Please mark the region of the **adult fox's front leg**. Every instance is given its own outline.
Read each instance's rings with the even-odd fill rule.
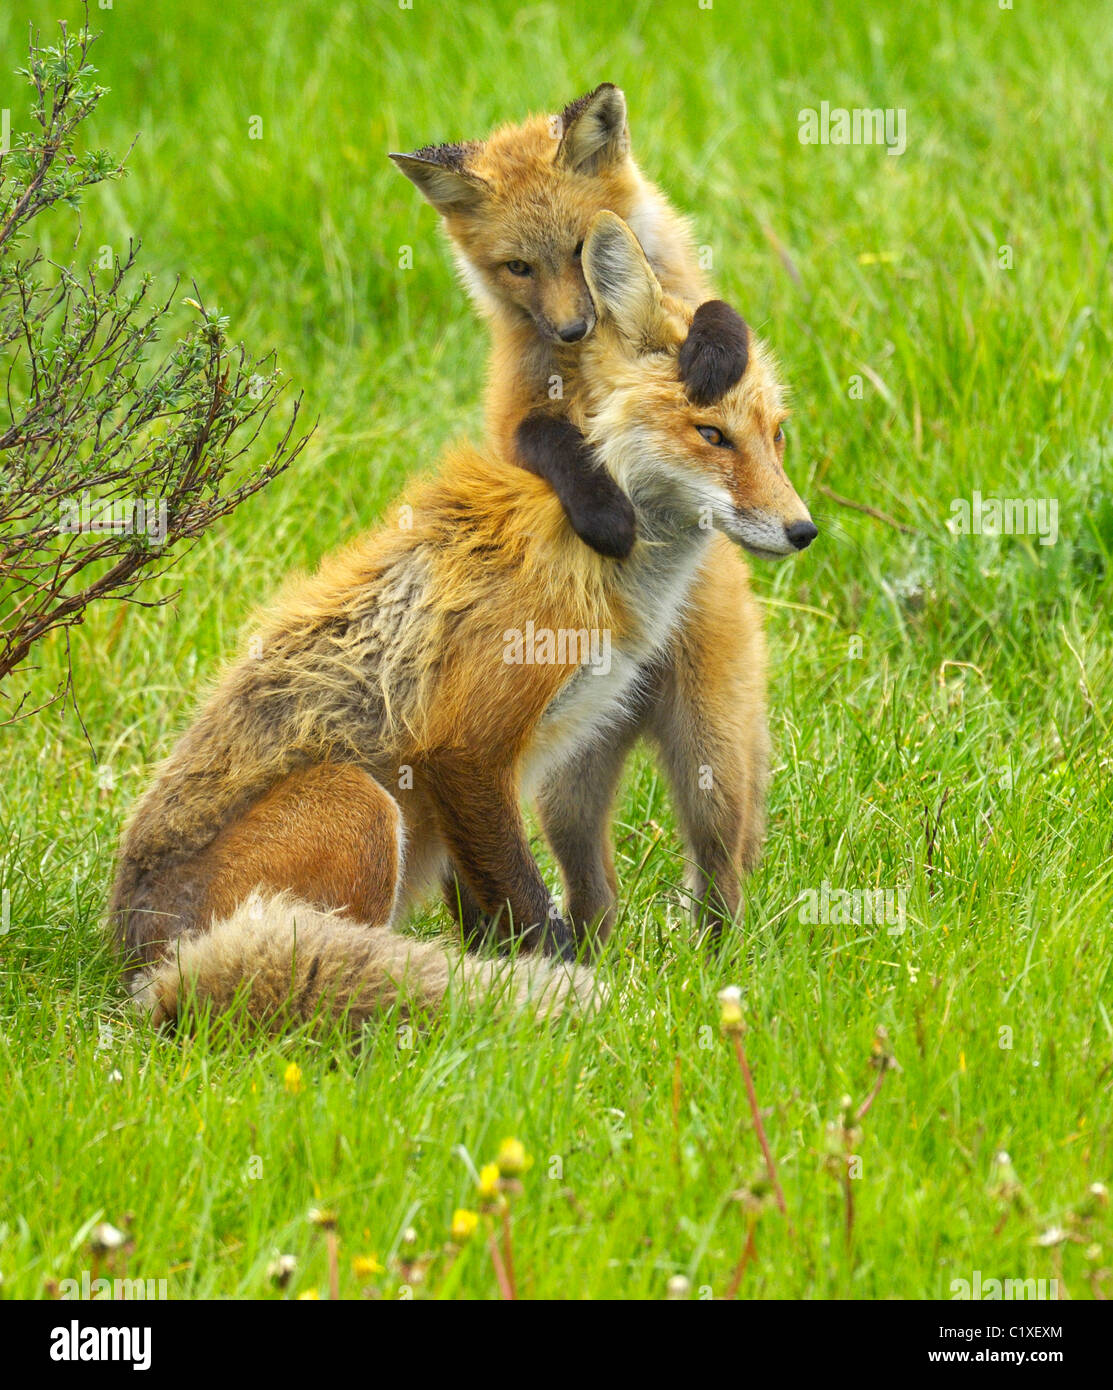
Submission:
[[[427,774],[437,822],[455,869],[467,885],[469,910],[492,920],[498,939],[521,938],[528,949],[540,946],[545,952],[571,958],[575,955],[575,939],[557,912],[530,849],[513,778],[504,772],[480,773],[465,760],[438,759]]]
[[[569,917],[580,938],[595,928],[598,941],[605,940],[613,924],[616,885],[609,831],[611,806],[624,763],[637,737],[646,736],[658,745],[690,861],[689,880],[696,919],[717,934],[737,916],[742,875],[757,866],[763,837],[769,750],[765,703],[765,652],[760,613],[750,591],[747,567],[731,544],[716,536],[684,622],[663,659],[644,678],[638,703],[632,705],[624,722],[599,743],[583,747],[548,780],[537,798],[542,825],[563,873]]]
[[[669,661],[662,666],[655,699],[646,711],[647,730],[660,749],[689,856],[689,883],[696,920],[717,936],[736,919],[740,905],[742,876],[758,864],[763,839],[770,750],[766,710],[766,656],[760,611],[750,590],[748,569],[726,538],[716,536],[685,622],[672,642]]]
[[[550,775],[535,799],[544,834],[561,868],[565,892],[565,909],[578,941],[591,938],[594,944],[603,944],[614,926],[614,907],[618,888],[613,859],[610,825],[613,802],[625,762],[645,722],[646,711],[644,694],[619,726],[609,726],[603,739],[584,745]]]

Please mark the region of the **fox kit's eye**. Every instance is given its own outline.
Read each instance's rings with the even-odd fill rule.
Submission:
[[[506,268],[513,274],[520,277],[525,277],[532,274],[532,269],[528,264],[520,260],[511,260],[506,263]]]
[[[585,243],[581,240],[576,246],[573,253],[574,259],[578,260],[581,258],[584,244]]]
[[[726,438],[719,429],[713,426],[695,426],[701,436],[709,443],[717,447],[733,447],[730,440]]]
[[[773,442],[778,445],[784,442],[785,436],[783,428],[779,426],[773,438]]]

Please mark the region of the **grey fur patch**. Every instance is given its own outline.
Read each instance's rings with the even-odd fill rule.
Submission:
[[[457,172],[463,172],[468,162],[483,147],[480,141],[466,141],[424,146],[407,157]]]

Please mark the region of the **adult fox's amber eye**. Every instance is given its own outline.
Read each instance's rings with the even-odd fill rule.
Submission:
[[[732,447],[730,441],[722,433],[719,429],[713,426],[696,426],[697,430],[707,442],[717,447]]]
[[[513,274],[520,277],[529,276],[532,272],[531,267],[526,263],[520,260],[511,260],[506,263],[506,268]]]

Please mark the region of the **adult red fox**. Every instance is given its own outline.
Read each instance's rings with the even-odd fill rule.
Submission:
[[[559,117],[540,116],[498,130],[486,140],[429,147],[393,160],[441,214],[465,282],[493,327],[488,390],[488,432],[502,457],[538,474],[553,486],[577,535],[602,555],[624,559],[635,545],[635,511],[616,471],[601,467],[576,426],[585,346],[595,325],[597,308],[581,261],[586,228],[601,209],[618,213],[634,231],[663,289],[693,310],[711,296],[694,255],[689,228],[631,159],[624,95],[609,83],[571,103]],[[635,739],[644,734],[658,745],[687,844],[690,888],[697,917],[718,933],[738,912],[742,873],[757,864],[763,836],[769,747],[765,707],[765,648],[759,610],[751,594],[747,567],[734,548],[722,540],[708,548],[670,646],[648,667],[605,743],[560,770],[537,794],[543,826],[562,869],[569,912],[574,922],[611,924],[617,887],[609,838],[610,809],[623,766]],[[746,338],[709,331],[699,381],[689,380],[691,399],[708,405],[737,380],[746,362]],[[817,534],[811,519],[799,517],[771,549],[804,548]],[[781,412],[771,422],[771,444],[782,450]]]
[[[122,842],[110,910],[135,967],[131,988],[159,1020],[177,1016],[184,984],[219,1009],[249,985],[249,1008],[261,1018],[304,1017],[328,1007],[358,1022],[401,993],[434,1004],[446,987],[450,958],[435,946],[398,935],[392,928],[454,865],[477,912],[549,953],[569,953],[577,941],[573,927],[556,913],[529,847],[519,808],[521,796],[568,762],[606,744],[640,696],[639,683],[671,639],[718,532],[765,553],[789,552],[788,530],[809,517],[782,470],[777,428],[783,411],[774,369],[766,352],[724,304],[692,308],[665,294],[632,233],[618,217],[601,212],[586,232],[582,264],[599,322],[582,352],[576,423],[636,508],[639,538],[628,560],[618,566],[580,543],[549,486],[467,447],[449,454],[439,474],[404,494],[405,512],[324,562],[319,572],[286,592],[245,655],[234,662],[139,802]],[[591,991],[591,971],[536,961],[534,978],[515,977],[514,1001],[534,989],[554,1007]],[[747,339],[747,365],[739,380],[711,406],[692,401],[721,336]],[[468,988],[492,988],[497,965],[472,959],[465,965]]]

